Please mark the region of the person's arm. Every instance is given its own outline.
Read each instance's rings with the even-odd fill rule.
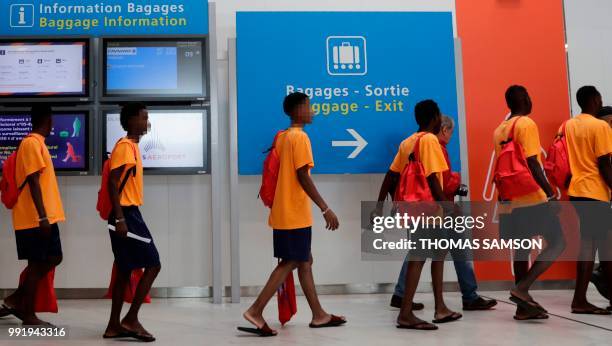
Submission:
[[[36,172],[27,176],[27,182],[30,189],[30,193],[39,217],[39,226],[41,231],[46,235],[50,234],[51,229],[49,221],[46,212],[43,200],[42,192],[40,184],[40,172]]]
[[[608,188],[612,190],[612,162],[610,156],[610,154],[606,155],[605,155],[598,158],[598,165],[600,173],[604,180],[607,184]]]
[[[386,174],[382,184],[380,190],[378,198],[378,202],[384,202],[388,195],[392,195],[395,190],[398,181],[400,176],[400,174],[391,170],[389,170]]]
[[[298,180],[301,186],[306,193],[311,199],[321,210],[325,219],[326,223],[326,228],[333,231],[339,228],[339,222],[335,214],[328,206],[319,193],[309,173],[310,165],[305,165],[297,170],[297,174]]]
[[[528,166],[536,182],[542,189],[546,194],[548,198],[554,197],[555,193],[553,189],[547,180],[545,176],[541,166],[536,155],[527,158]]]
[[[443,192],[443,190],[439,180],[436,174],[431,174],[427,177],[427,181],[433,197],[435,201],[439,201],[443,202],[447,201],[447,200]]]
[[[127,226],[125,222],[123,211],[121,206],[119,189],[121,182],[121,176],[123,172],[126,167],[126,164],[115,169],[111,170],[109,177],[108,191],[113,209],[113,215],[110,217],[114,216],[116,221],[115,226],[115,230],[119,236],[126,237],[128,231]]]

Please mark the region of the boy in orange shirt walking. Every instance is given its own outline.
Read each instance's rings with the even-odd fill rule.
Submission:
[[[274,256],[280,260],[258,297],[248,310],[243,314],[244,318],[257,328],[237,328],[242,331],[256,334],[260,336],[273,336],[278,333],[269,327],[263,317],[265,307],[278,288],[285,280],[290,271],[297,268],[300,284],[312,312],[311,328],[335,327],[346,323],[345,317],[328,314],[322,307],[318,298],[312,273],[313,258],[311,254],[311,233],[312,223],[311,200],[320,208],[328,230],[335,231],[339,226],[338,218],[319,194],[310,175],[310,170],[315,167],[309,138],[302,128],[312,122],[313,115],[307,95],[295,92],[286,96],[283,106],[285,112],[291,119],[291,126],[278,136],[275,146],[280,158],[280,168],[272,207],[269,218],[269,225],[273,230]]]
[[[17,203],[12,210],[13,224],[15,231],[18,256],[19,260],[27,260],[28,264],[26,278],[14,293],[4,300],[4,309],[22,320],[24,325],[49,325],[36,316],[34,306],[38,283],[54,268],[60,264],[63,257],[58,222],[66,221],[53,164],[50,154],[45,143],[45,138],[49,136],[52,130],[52,109],[48,106],[40,105],[32,108],[31,117],[32,131],[27,137],[23,139],[17,151],[16,164],[16,181],[21,190]]]

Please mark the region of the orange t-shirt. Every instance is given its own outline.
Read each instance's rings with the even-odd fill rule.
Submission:
[[[65,220],[64,212],[52,160],[43,136],[34,133],[23,140],[18,150],[16,160],[16,181],[19,186],[25,182],[28,176],[36,172],[40,172],[39,181],[44,206],[47,218],[50,224],[54,224]],[[20,194],[17,203],[12,210],[13,224],[16,231],[35,228],[39,227],[39,216],[31,194],[29,184],[26,184]]]
[[[522,147],[525,158],[536,156],[541,165],[542,164],[541,155],[541,146],[537,124],[529,117],[524,116],[510,118],[504,121],[498,126],[494,132],[494,142],[496,157],[501,150],[501,143],[507,140],[510,135],[510,129],[516,120],[513,139]],[[540,204],[547,201],[546,193],[541,188],[536,191],[516,198],[511,203],[513,207],[522,207]]]
[[[400,145],[397,153],[389,169],[394,172],[401,173],[408,163],[410,154],[412,153],[418,136],[422,135],[419,145],[419,158],[423,165],[425,172],[425,176],[428,177],[435,172],[442,188],[443,184],[443,172],[449,170],[445,157],[437,136],[431,133],[424,133],[420,132],[412,135],[403,141]]]
[[[274,199],[269,218],[269,226],[278,230],[288,230],[304,228],[312,226],[312,211],[311,201],[309,197],[303,189],[298,179],[297,170],[305,166],[314,167],[314,163],[310,141],[308,135],[304,132],[302,128],[292,127],[280,134],[277,140],[275,147],[279,155],[280,161],[280,169]]]
[[[610,201],[610,190],[600,173],[598,165],[598,158],[612,153],[612,131],[609,125],[604,121],[596,118],[588,114],[581,114],[569,120],[566,125],[566,133],[570,166],[572,177],[569,188],[568,194],[573,197],[583,197],[607,202]]]
[[[125,166],[124,171],[119,182],[121,183],[132,167],[136,166],[136,175],[129,177],[122,192],[120,202],[122,206],[139,206],[143,205],[143,168],[141,156],[138,145],[126,137],[124,137],[116,144],[111,154],[110,169],[111,171],[120,167]]]

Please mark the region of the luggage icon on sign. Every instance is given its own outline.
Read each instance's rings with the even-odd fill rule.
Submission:
[[[365,37],[359,36],[331,36],[327,38],[327,70],[330,75],[365,75],[367,72],[367,62],[366,41]]]

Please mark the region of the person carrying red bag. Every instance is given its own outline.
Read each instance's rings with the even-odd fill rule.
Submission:
[[[242,316],[256,328],[238,327],[239,331],[255,334],[262,337],[277,336],[277,331],[270,328],[263,316],[263,311],[269,301],[293,270],[297,268],[301,286],[312,312],[311,328],[337,327],[346,323],[346,318],[327,313],[321,305],[317,295],[312,270],[313,258],[311,252],[312,216],[311,201],[315,203],[320,209],[328,230],[335,231],[339,226],[338,218],[319,194],[310,175],[310,171],[314,164],[310,140],[303,128],[312,122],[313,115],[309,97],[303,93],[296,92],[286,96],[283,103],[284,112],[291,118],[291,125],[289,129],[279,134],[275,140],[274,147],[278,155],[280,166],[269,218],[269,225],[273,230],[273,238],[274,256],[280,260],[267,282],[255,301]]]
[[[530,267],[528,258],[530,251],[526,249],[515,250],[513,264],[516,285],[510,291],[510,299],[518,305],[514,320],[548,319],[547,311],[530,296],[529,291],[532,284],[550,267],[565,248],[565,243],[558,215],[558,206],[549,202],[553,200],[555,193],[545,176],[540,155],[541,147],[537,125],[529,116],[532,111],[532,102],[525,87],[516,85],[508,88],[505,94],[506,103],[511,112],[511,116],[497,127],[493,134],[496,155],[495,176],[495,183],[498,189],[503,212],[500,212],[500,239],[530,239],[536,236],[541,236],[546,240],[547,246],[538,256]]]
[[[47,105],[37,105],[32,108],[31,114],[32,132],[21,143],[17,151],[15,165],[15,180],[20,188],[16,203],[12,207],[13,226],[15,230],[18,258],[22,260],[27,260],[28,264],[22,275],[18,289],[4,300],[3,311],[14,315],[23,321],[23,325],[51,325],[35,316],[37,298],[46,297],[50,292],[54,293],[53,287],[53,275],[50,275],[61,262],[63,257],[58,222],[66,221],[52,160],[44,140],[52,132],[52,108]],[[53,293],[52,299],[51,303],[56,301]]]

